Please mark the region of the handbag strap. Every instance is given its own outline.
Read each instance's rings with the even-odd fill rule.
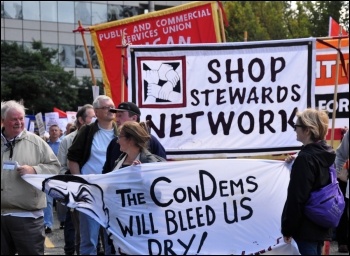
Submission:
[[[335,183],[339,183],[338,182],[336,178],[337,177],[336,172],[335,164],[333,163],[329,168],[330,178],[331,176],[331,182],[335,184]]]

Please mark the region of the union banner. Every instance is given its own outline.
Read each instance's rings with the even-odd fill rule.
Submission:
[[[224,36],[222,22],[222,10],[218,1],[209,1],[207,2],[195,2],[178,6],[164,10],[136,16],[116,21],[101,24],[89,27],[98,58],[102,73],[105,90],[105,94],[111,97],[116,105],[128,98],[126,87],[127,80],[126,49],[127,45],[152,44],[178,44],[209,43],[224,42]]]

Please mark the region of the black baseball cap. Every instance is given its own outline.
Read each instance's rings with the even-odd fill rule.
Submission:
[[[119,104],[117,108],[110,108],[109,112],[116,113],[119,111],[126,111],[134,113],[139,116],[141,115],[140,109],[137,106],[137,105],[132,102],[123,102]]]

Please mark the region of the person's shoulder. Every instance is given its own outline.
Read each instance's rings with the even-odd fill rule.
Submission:
[[[307,161],[312,158],[313,151],[309,148],[308,147],[304,147],[298,154],[298,155],[295,160],[302,161]]]
[[[114,146],[114,144],[117,144],[118,138],[119,137],[115,137],[110,141],[109,146],[111,145]]]
[[[147,149],[143,149],[142,154],[144,154],[146,157],[148,162],[165,162],[166,160],[164,158],[152,153],[148,150]]]
[[[76,130],[72,132],[65,136],[62,140],[62,143],[64,141],[68,141],[73,138],[77,135],[78,130]]]
[[[157,137],[156,137],[152,134],[150,134],[150,140],[152,140],[152,141],[160,143]]]
[[[155,154],[152,154],[153,156],[156,160],[156,162],[166,162],[167,160],[162,157],[159,156]]]
[[[117,141],[118,141],[118,137],[113,137],[111,141],[109,143],[107,147],[110,151],[111,149],[115,150],[113,149],[118,148],[120,147]]]
[[[42,137],[35,134],[31,132],[25,131],[24,130],[22,134],[19,139],[20,140],[22,140],[29,141],[38,145],[44,145],[49,146],[48,142],[43,138]]]

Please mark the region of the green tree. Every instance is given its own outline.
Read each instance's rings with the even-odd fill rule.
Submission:
[[[341,12],[340,23],[344,26],[345,26],[346,31],[349,32],[349,3],[348,1],[344,1],[343,4]]]
[[[32,44],[32,49],[30,50],[15,43],[10,43],[2,41],[1,44],[1,101],[12,100],[22,101],[28,110],[28,114],[35,114],[39,112],[52,112],[54,106],[64,110],[70,110],[75,104],[77,96],[77,91],[71,89],[72,85],[77,85],[78,81],[74,76],[73,72],[65,72],[62,67],[51,63],[51,59],[57,54],[57,51],[43,47],[41,42],[35,41]]]
[[[339,23],[342,7],[346,4],[345,1],[304,1],[303,4],[305,9],[308,14],[310,20],[311,28],[311,36],[316,37],[324,37],[328,36],[329,24],[329,17],[331,17]]]
[[[249,42],[250,41],[264,40],[269,37],[269,36],[265,28],[261,24],[258,17],[256,17],[253,11],[250,1],[244,3],[240,1],[225,1],[224,6],[225,11],[229,24],[229,26],[225,28],[226,38],[226,42],[240,42],[244,41],[244,33],[247,32]]]
[[[248,35],[248,41],[271,40],[328,36],[329,20],[329,16],[333,17],[336,21],[340,20],[348,29],[348,2],[344,1],[224,1],[224,9],[230,26],[225,28],[227,42],[240,42],[244,41],[244,32],[247,31]]]

